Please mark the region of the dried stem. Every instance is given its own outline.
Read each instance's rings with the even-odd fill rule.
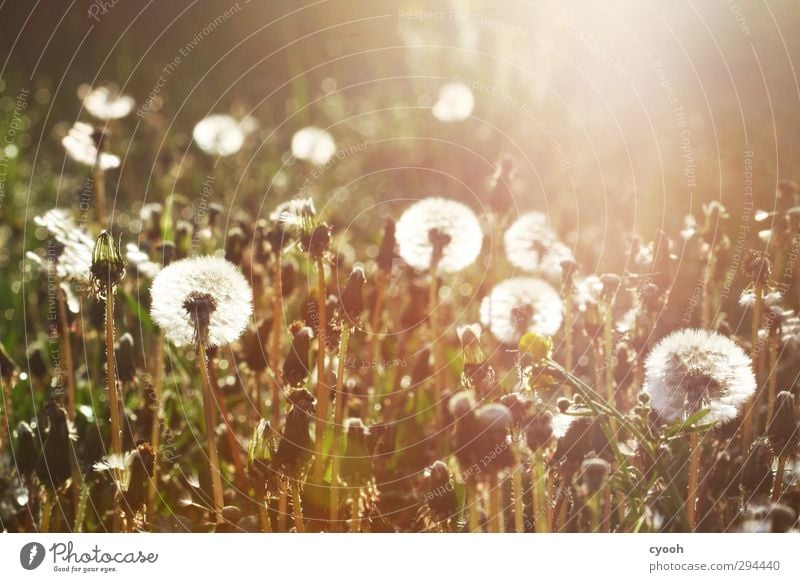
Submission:
[[[441,343],[439,339],[438,319],[437,315],[436,306],[438,298],[438,279],[436,275],[436,266],[434,265],[431,270],[431,282],[429,288],[429,314],[432,349],[434,360],[434,369],[433,373],[434,379],[434,415],[437,426],[440,425],[443,413],[442,409],[441,396],[443,392],[443,372],[442,368],[445,363]]]
[[[292,509],[296,531],[299,533],[305,533],[302,511],[302,501],[299,481],[296,479],[291,479],[292,495]]]
[[[786,453],[781,453],[778,458],[778,462],[771,498],[772,502],[778,502],[780,498],[784,475],[787,455]]]
[[[203,387],[203,402],[208,443],[208,454],[213,493],[213,506],[216,524],[222,523],[222,511],[224,503],[221,475],[216,441],[215,428],[216,424],[214,406],[215,400],[209,376],[205,342],[199,342],[197,349],[198,368],[201,375]]]

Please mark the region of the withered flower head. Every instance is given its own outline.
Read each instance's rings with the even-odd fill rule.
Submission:
[[[288,397],[291,407],[286,419],[283,434],[281,438],[273,461],[274,467],[281,475],[294,479],[302,479],[312,455],[313,449],[313,442],[310,435],[310,422],[315,411],[315,399],[305,388],[291,391]]]
[[[741,269],[742,273],[748,278],[752,280],[754,284],[766,284],[770,278],[771,272],[771,263],[766,253],[753,250],[750,250],[742,262]]]
[[[343,483],[350,487],[363,488],[370,482],[373,476],[373,469],[372,458],[367,445],[368,430],[359,418],[350,418],[345,421],[346,437],[346,448],[341,464],[341,479]]]
[[[747,454],[743,465],[740,484],[743,490],[750,494],[760,493],[767,494],[771,489],[773,481],[772,465],[774,456],[766,438],[761,437],[755,440],[751,446]]]
[[[104,299],[108,294],[112,293],[117,284],[121,281],[125,274],[124,262],[118,245],[114,244],[113,237],[105,230],[97,237],[92,255],[92,261],[90,269],[92,289],[97,296]]]
[[[425,490],[424,498],[428,507],[431,518],[438,523],[444,522],[455,516],[458,510],[458,503],[452,477],[445,463],[438,460],[425,469],[423,473]]]
[[[120,337],[116,351],[117,371],[118,377],[121,382],[132,382],[136,376],[135,349],[134,340],[131,334],[126,332]]]
[[[543,410],[535,413],[528,423],[525,429],[525,435],[528,446],[534,452],[546,446],[550,440],[553,434],[552,415],[549,411]]]
[[[364,309],[363,289],[366,279],[363,267],[357,264],[353,269],[340,299],[340,319],[342,325],[352,327],[356,326]]]
[[[300,387],[305,383],[309,375],[309,352],[311,339],[313,334],[311,328],[302,325],[298,326],[293,326],[292,333],[293,334],[292,341],[289,351],[285,359],[282,373],[283,381],[288,385],[294,387]]]

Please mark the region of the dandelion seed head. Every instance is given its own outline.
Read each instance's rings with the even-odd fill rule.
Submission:
[[[475,214],[468,206],[456,201],[435,197],[425,199],[415,203],[406,210],[396,224],[395,235],[400,256],[411,266],[420,270],[427,270],[432,267],[435,251],[438,255],[438,273],[452,273],[460,271],[473,263],[477,258],[481,249],[483,236],[480,224]]]
[[[298,159],[310,162],[315,165],[320,166],[327,164],[336,152],[336,145],[332,135],[328,132],[318,127],[309,126],[301,129],[294,134],[291,141],[291,147],[292,155]]]
[[[750,357],[732,340],[718,333],[697,329],[684,329],[675,332],[663,339],[650,353],[645,364],[646,374],[644,384],[644,392],[649,395],[652,408],[669,423],[707,407],[711,412],[702,421],[726,422],[735,418],[741,408],[755,392],[756,384]]]
[[[70,212],[63,209],[52,209],[34,218],[34,223],[46,229],[60,247],[56,262],[56,271],[59,277],[70,279],[82,280],[88,277],[92,262],[92,254],[94,247],[94,242],[85,231],[80,228],[73,218]]]
[[[546,281],[530,277],[520,277],[505,280],[493,288],[489,296],[484,298],[480,307],[481,321],[499,341],[508,344],[516,344],[527,331],[547,336],[553,336],[561,326],[563,315],[563,304],[556,290]]]
[[[470,88],[466,85],[462,83],[449,83],[444,85],[440,89],[438,99],[432,108],[432,113],[436,119],[442,122],[447,123],[462,121],[469,118],[474,108],[474,96]]]
[[[223,114],[212,114],[198,122],[193,129],[193,139],[203,152],[210,155],[225,156],[233,155],[241,149],[248,134],[253,129],[248,118],[241,122],[229,115]]]
[[[569,248],[558,240],[557,236],[549,229],[546,216],[539,212],[534,211],[522,215],[509,227],[504,236],[506,254],[510,262],[516,267],[528,272],[540,272],[549,277],[560,278],[562,271],[561,262],[574,259]]]
[[[313,199],[309,198],[296,198],[280,203],[273,211],[270,215],[271,220],[277,222],[284,228],[290,228],[301,229],[305,227],[312,217],[316,216],[316,212]]]
[[[62,140],[62,144],[70,158],[77,162],[85,165],[92,166],[99,163],[101,170],[106,170],[119,167],[120,163],[120,159],[115,155],[105,152],[99,152],[97,142],[94,137],[95,131],[91,125],[83,122],[76,122],[65,137]]]
[[[93,88],[82,86],[78,93],[82,98],[83,105],[90,114],[96,118],[104,121],[124,118],[132,111],[135,105],[134,99],[127,95],[123,95],[114,87],[101,86]]]
[[[177,261],[162,269],[154,279],[151,289],[152,305],[151,312],[154,319],[169,340],[177,346],[191,344],[196,341],[197,328],[196,324],[197,311],[192,311],[192,300],[200,296],[209,297],[215,307],[208,312],[207,337],[208,345],[225,345],[239,338],[248,324],[252,310],[253,295],[251,287],[239,269],[227,260],[217,257],[196,257]]]

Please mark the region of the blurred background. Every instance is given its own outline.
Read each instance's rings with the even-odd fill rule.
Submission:
[[[661,228],[676,238],[687,214],[699,214],[702,204],[717,199],[730,210],[724,228],[735,243],[741,232],[747,248],[763,247],[751,218],[756,208],[771,210],[780,181],[798,179],[799,88],[795,61],[800,53],[800,12],[792,2],[719,1],[489,2],[454,0],[446,2],[201,0],[164,2],[39,0],[0,3],[0,132],[4,137],[0,170],[0,263],[2,307],[0,337],[8,342],[20,323],[19,271],[23,248],[33,244],[29,221],[41,209],[76,206],[86,174],[67,159],[59,141],[74,121],[87,117],[76,94],[82,84],[114,83],[136,99],[138,111],[112,128],[111,147],[124,161],[109,181],[117,224],[134,224],[141,206],[177,193],[195,202],[210,174],[232,221],[239,212],[262,215],[299,190],[315,197],[321,209],[335,200],[332,220],[367,244],[379,241],[382,215],[398,215],[410,200],[437,194],[462,199],[478,210],[485,201],[486,185],[501,155],[514,159],[514,203],[519,210],[543,210],[588,272],[625,271],[634,238],[653,241]],[[260,127],[237,156],[220,161],[201,157],[190,141],[193,124],[211,112],[253,117]],[[341,156],[318,172],[291,170],[290,136],[306,124],[325,128],[335,137]],[[472,88],[475,106],[469,119],[444,124],[430,114],[441,86],[455,80]],[[692,290],[690,285],[673,291],[679,319]],[[696,268],[677,240],[673,249],[681,269]]]

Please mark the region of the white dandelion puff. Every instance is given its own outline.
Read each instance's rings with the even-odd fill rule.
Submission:
[[[164,332],[167,338],[177,346],[196,343],[199,330],[189,304],[193,299],[202,298],[210,306],[203,339],[210,345],[222,345],[230,343],[239,338],[248,324],[252,311],[253,295],[251,287],[239,269],[227,260],[217,257],[195,257],[177,261],[162,269],[154,279],[151,289],[152,305],[151,312],[155,321]]]
[[[270,215],[270,220],[278,223],[285,228],[293,228],[297,229],[302,228],[308,219],[316,215],[313,199],[309,198],[296,198],[281,203],[274,209]]]
[[[710,412],[702,421],[726,422],[735,418],[742,407],[755,393],[756,383],[749,356],[732,340],[718,333],[697,329],[685,329],[674,332],[660,341],[647,357],[645,368],[644,392],[649,395],[652,408],[669,423],[687,416],[706,407]]]
[[[780,303],[783,298],[782,293],[777,290],[772,290],[763,295],[762,299],[764,306],[771,307]],[[743,307],[753,307],[755,303],[755,293],[753,289],[749,289],[742,293],[739,299],[739,305]]]
[[[99,152],[97,140],[95,138],[95,129],[89,124],[77,121],[62,140],[62,144],[70,158],[77,162],[85,165],[92,166],[99,163],[101,169],[106,170],[116,168],[120,166],[120,160],[118,156],[105,152]]]
[[[45,228],[58,245],[58,247],[51,258],[55,259],[57,275],[62,278],[82,280],[87,278],[91,267],[94,242],[85,231],[80,228],[69,212],[63,209],[52,209],[34,218],[34,223],[39,226]]]
[[[563,317],[563,304],[556,290],[546,281],[530,277],[520,277],[505,280],[493,288],[489,296],[484,298],[481,304],[481,321],[499,341],[508,344],[516,344],[525,332],[532,332],[548,336],[554,335],[560,328]]]
[[[86,86],[82,86],[79,90],[79,95],[82,99],[83,105],[90,114],[96,118],[104,121],[123,118],[130,114],[135,105],[134,99],[130,96],[121,94],[115,87],[101,86],[94,88],[90,88]]]
[[[539,212],[534,211],[522,215],[509,227],[504,236],[505,251],[510,262],[518,268],[528,272],[539,272],[549,277],[560,278],[562,271],[561,262],[567,260],[573,260],[573,255],[569,248],[558,240],[557,236],[550,230],[546,216]]]
[[[233,155],[241,149],[248,134],[252,132],[255,127],[254,122],[250,117],[240,121],[229,115],[223,114],[212,114],[199,121],[195,126],[192,133],[194,141],[203,152],[210,155],[225,156]]]
[[[474,108],[474,96],[470,88],[466,85],[462,83],[449,83],[444,85],[440,89],[438,99],[432,108],[432,113],[436,119],[442,122],[447,123],[462,121],[469,118]]]
[[[317,127],[309,126],[298,130],[293,136],[291,142],[291,151],[293,156],[298,159],[310,162],[315,165],[320,166],[327,164],[336,152],[336,145],[333,136],[327,131]]]
[[[406,210],[397,222],[395,234],[400,256],[411,266],[420,270],[429,270],[435,262],[439,273],[452,273],[460,271],[473,263],[477,258],[482,247],[483,235],[479,221],[473,211],[461,202],[435,197],[425,199],[415,203]]]

